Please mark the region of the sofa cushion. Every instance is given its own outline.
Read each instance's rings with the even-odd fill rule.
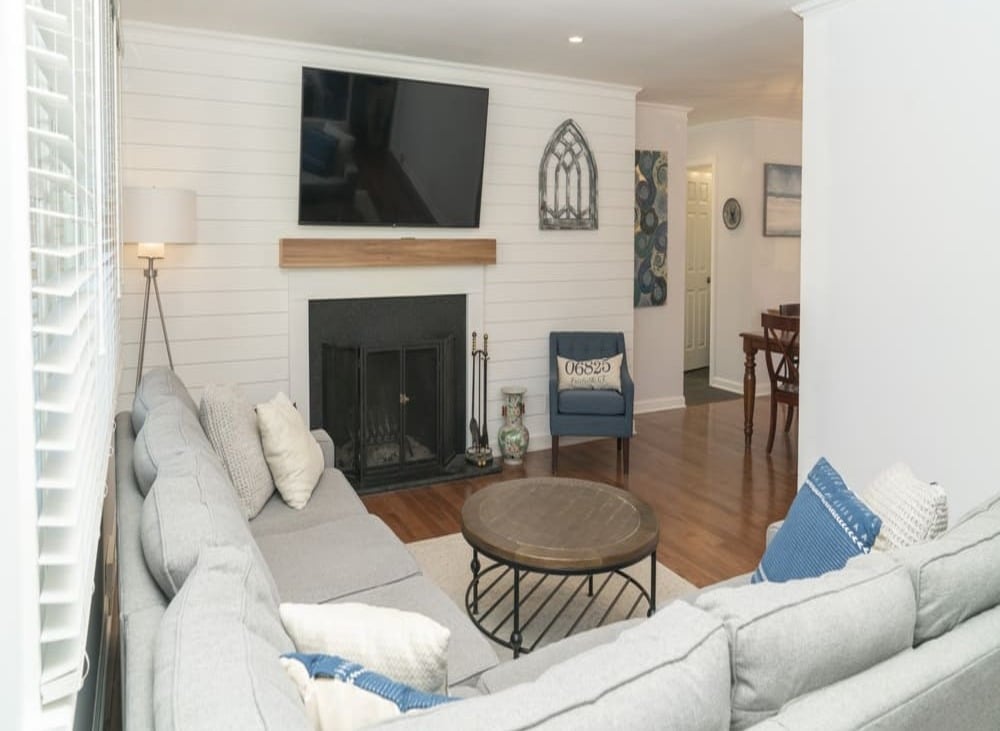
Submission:
[[[208,544],[247,545],[253,542],[249,529],[235,500],[229,480],[217,458],[201,453],[177,454],[165,463],[142,508],[141,521],[141,542],[147,567],[161,589],[169,597],[173,597],[179,590],[195,565],[202,546]]]
[[[279,607],[280,617],[298,652],[345,657],[396,681],[428,693],[443,693],[447,691],[447,650],[451,631],[430,618],[416,612],[352,602],[319,604],[282,603]]]
[[[558,412],[564,414],[619,415],[625,414],[625,400],[623,395],[617,391],[603,390],[567,390],[559,393],[558,400]]]
[[[477,683],[477,689],[483,693],[496,693],[521,683],[532,682],[552,666],[570,659],[584,651],[615,641],[624,631],[636,627],[645,621],[645,617],[616,622],[571,635],[519,657],[515,660],[508,660],[483,673]]]
[[[411,554],[386,525],[378,518],[368,515],[358,515],[286,533],[276,533],[258,536],[257,543],[274,577],[282,602],[320,603],[348,596],[417,574],[419,570]]]
[[[246,518],[252,518],[257,515],[274,492],[274,484],[263,451],[253,407],[236,385],[210,385],[203,391],[200,409],[201,423],[213,447],[221,459],[229,475]]]
[[[755,583],[761,581],[783,581],[817,576],[843,567],[850,558],[870,552],[882,522],[846,485],[841,477],[824,458],[820,458],[810,472],[795,498],[781,527],[768,545],[757,569],[750,580]]]
[[[155,727],[160,731],[190,731],[226,729],[308,729],[309,725],[297,689],[280,664],[280,655],[294,650],[291,641],[284,632],[265,577],[261,573],[249,547],[209,546],[202,551],[191,575],[165,613],[156,640],[154,691]]]
[[[726,634],[720,622],[686,603],[674,602],[635,628],[623,632],[617,640],[584,652],[546,671],[533,683],[517,686],[494,694],[471,698],[394,722],[392,729],[442,731],[488,727],[502,731],[533,728],[558,729],[675,729],[716,731],[729,727],[730,668]]]
[[[1000,512],[985,510],[954,527],[936,540],[898,550],[891,554],[906,567],[910,573],[916,597],[917,608],[915,640],[918,644],[941,635],[971,617],[1000,603]]]
[[[256,536],[293,531],[326,523],[347,516],[368,514],[365,507],[355,490],[340,471],[334,468],[327,468],[323,473],[308,502],[303,509],[297,510],[289,506],[276,491],[257,515],[249,522],[251,531]]]
[[[287,504],[296,509],[301,509],[306,505],[324,470],[324,459],[323,450],[314,438],[291,400],[283,393],[279,392],[272,400],[257,405],[256,412],[257,425],[263,450],[275,487]]]
[[[896,463],[882,472],[859,493],[860,500],[881,519],[881,527],[873,545],[874,550],[887,551],[931,540],[942,534],[948,528],[948,509],[946,493],[938,484],[920,481],[904,463]]]
[[[403,609],[421,614],[430,618],[450,630],[451,636],[447,652],[448,681],[451,687],[475,681],[480,674],[498,664],[498,657],[494,648],[469,620],[464,610],[457,605],[436,585],[424,576],[419,574],[362,592],[342,600],[377,606]]]
[[[777,713],[784,704],[798,696],[863,671],[912,646],[915,609],[913,590],[904,568],[882,553],[853,560],[845,569],[811,579],[719,589],[699,597],[697,605],[722,620],[728,633],[732,657],[732,724],[735,729],[746,728]]]
[[[133,454],[133,466],[139,489],[143,496],[147,495],[157,476],[160,463],[180,453],[191,451],[205,452],[214,455],[214,451],[197,418],[184,406],[174,401],[158,405],[147,413],[142,429],[137,434]]]
[[[128,721],[130,728],[154,729],[154,710],[153,705],[154,683],[154,655],[157,633],[165,611],[165,606],[151,606],[122,616],[120,630],[121,653],[124,658],[124,664],[128,671],[124,677],[121,690],[125,717]]]
[[[134,432],[138,433],[142,428],[149,412],[163,403],[176,402],[196,416],[198,412],[198,408],[180,378],[170,369],[166,367],[157,367],[150,370],[143,375],[133,401],[131,420]]]

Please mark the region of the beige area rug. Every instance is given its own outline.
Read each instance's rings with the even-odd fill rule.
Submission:
[[[571,628],[573,634],[595,627],[606,612],[604,623],[647,615],[648,604],[637,589],[616,575],[601,588],[608,574],[597,575],[594,579],[595,599],[587,595],[587,579],[583,577],[559,577],[529,573],[521,578],[522,608],[520,612],[524,649],[541,647],[565,636]],[[459,532],[445,536],[407,544],[424,574],[439,587],[465,612],[466,608],[466,593],[471,577],[472,550]],[[512,572],[508,572],[480,600],[480,617],[486,627],[508,641],[512,630]],[[656,605],[661,608],[674,599],[696,589],[693,585],[658,562],[656,578]],[[645,559],[625,571],[648,589],[650,574],[649,560]],[[497,570],[480,578],[482,592],[503,571]],[[494,647],[503,658],[509,655],[509,650],[495,642]],[[481,555],[483,570],[494,563]]]

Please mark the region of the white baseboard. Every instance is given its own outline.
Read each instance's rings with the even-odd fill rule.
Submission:
[[[681,409],[686,407],[686,402],[684,396],[677,396],[637,401],[634,405],[634,414],[642,414],[668,410]]]
[[[713,377],[710,382],[711,387],[742,395],[743,393],[743,383],[719,377]],[[769,384],[765,382],[762,384],[758,382],[755,396],[760,397],[766,397],[770,395],[770,391]]]

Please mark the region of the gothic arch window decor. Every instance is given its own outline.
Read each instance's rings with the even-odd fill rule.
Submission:
[[[543,230],[575,229],[580,230],[594,230],[598,228],[597,204],[597,165],[583,132],[574,120],[568,118],[554,132],[545,148],[539,166],[539,228]]]

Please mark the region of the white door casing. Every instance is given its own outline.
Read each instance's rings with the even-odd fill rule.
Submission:
[[[707,168],[691,168],[687,170],[685,294],[685,328],[684,371],[707,367],[709,363],[710,332],[712,203],[712,172]]]

